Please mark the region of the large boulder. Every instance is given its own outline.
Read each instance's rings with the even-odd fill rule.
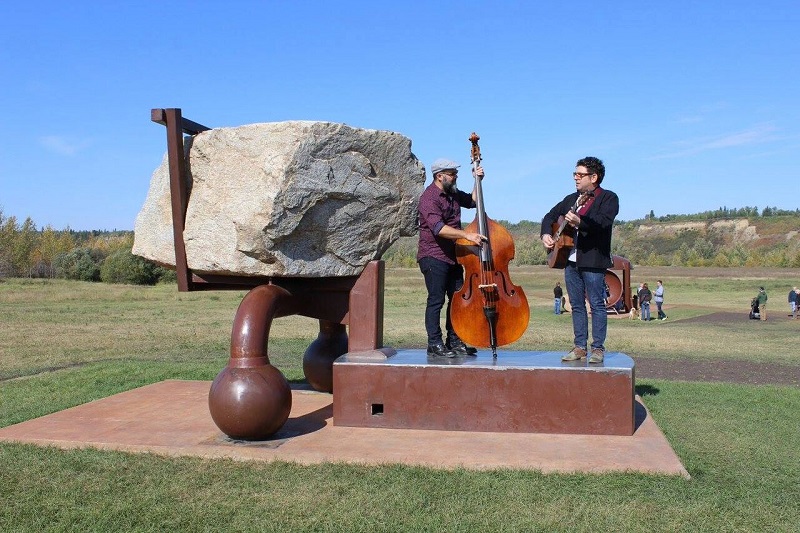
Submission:
[[[425,168],[410,150],[411,141],[403,135],[387,131],[360,129],[329,122],[292,121],[207,130],[186,141],[187,185],[190,191],[184,233],[188,267],[195,272],[232,275],[320,277],[358,275],[369,261],[376,259],[399,237],[414,235],[417,225],[416,206],[425,181]],[[163,265],[175,266],[167,157],[153,174],[146,201],[136,219],[133,253]]]

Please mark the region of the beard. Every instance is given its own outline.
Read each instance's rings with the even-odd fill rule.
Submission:
[[[442,182],[443,189],[446,194],[451,195],[455,193],[458,190],[456,186],[455,182],[451,181],[447,182]]]

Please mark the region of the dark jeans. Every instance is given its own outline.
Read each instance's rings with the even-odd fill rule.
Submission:
[[[463,286],[463,267],[458,264],[452,265],[431,257],[424,257],[419,260],[419,266],[425,280],[426,288],[428,293],[425,316],[425,325],[429,346],[442,344],[442,332],[440,322],[441,311],[444,305],[447,296],[446,319],[447,340],[458,338],[453,329],[450,317],[451,300],[454,293]]]
[[[666,316],[662,309],[662,306],[663,302],[656,301],[657,308],[658,312],[658,318],[661,319],[665,318]]]
[[[591,348],[605,349],[604,345],[607,331],[607,313],[605,303],[605,269],[596,269],[578,268],[575,263],[569,262],[565,269],[565,282],[570,301],[574,335],[574,345],[581,348],[586,349],[588,338],[588,315],[586,307],[586,299],[588,299],[591,308],[592,336]]]

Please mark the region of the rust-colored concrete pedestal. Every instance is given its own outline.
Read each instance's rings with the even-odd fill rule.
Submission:
[[[589,365],[584,362],[561,363],[563,352],[500,351],[494,360],[489,352],[479,352],[478,356],[451,359],[429,358],[424,350],[402,350],[395,353],[380,351],[344,354],[333,365],[333,419],[336,426],[497,432],[614,435],[633,435],[635,428],[634,361],[623,353],[606,353],[604,365]]]

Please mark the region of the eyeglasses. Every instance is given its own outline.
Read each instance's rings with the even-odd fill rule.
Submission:
[[[573,172],[573,177],[576,178],[582,178],[590,176],[596,173],[591,172],[585,173],[577,172]]]
[[[442,172],[442,173],[451,177],[457,177],[458,173],[458,171],[445,171],[447,172]]]

